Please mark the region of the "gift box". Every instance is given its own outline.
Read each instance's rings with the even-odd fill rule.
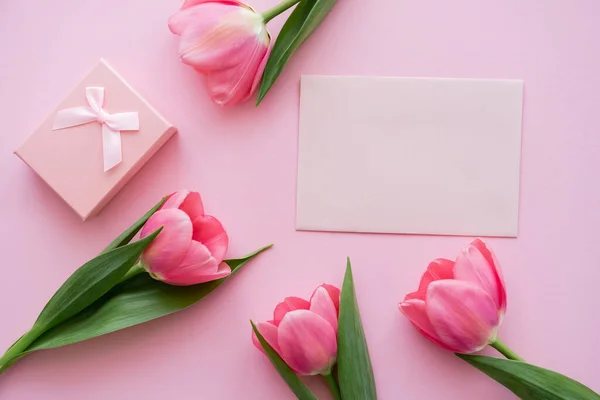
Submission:
[[[99,212],[135,174],[162,145],[175,133],[176,129],[169,123],[102,59],[93,69],[58,106],[15,153],[28,165],[85,220]]]

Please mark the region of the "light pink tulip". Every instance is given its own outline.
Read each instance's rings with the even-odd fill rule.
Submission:
[[[337,359],[337,336],[340,290],[332,285],[323,284],[316,289],[311,297],[310,301],[295,297],[289,297],[275,307],[273,320],[257,324],[258,330],[269,344],[294,371],[301,375],[328,375]],[[253,332],[253,343],[259,350],[264,351]]]
[[[181,60],[206,76],[206,82],[213,101],[221,105],[232,105],[248,99],[252,94],[260,82],[270,49],[270,36],[261,16],[246,4],[233,0],[186,0],[180,10],[169,19],[169,28],[173,33],[181,36],[179,51]]]
[[[430,263],[421,280],[418,290],[407,295],[399,305],[400,310],[425,337],[449,350],[460,353],[472,353],[482,349],[496,339],[497,330],[502,321],[506,308],[506,296],[505,287],[499,266],[495,257],[482,240],[476,239],[464,249],[455,262],[445,259],[437,259]]]
[[[141,237],[145,237],[159,228],[164,227],[160,233],[142,254],[142,265],[154,278],[172,285],[187,286],[215,280],[228,276],[231,272],[230,268],[223,260],[228,247],[228,236],[220,222],[214,217],[204,214],[203,204],[199,192],[179,191],[171,195],[159,211],[152,215],[141,230]]]

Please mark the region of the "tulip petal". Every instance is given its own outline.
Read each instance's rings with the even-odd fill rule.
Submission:
[[[454,275],[453,274],[454,263],[452,260],[441,258],[439,258],[434,260],[429,264],[427,269],[421,279],[419,287],[421,289],[426,289],[429,284],[434,281],[438,280],[449,279],[453,279]]]
[[[337,356],[337,343],[336,334],[330,323],[315,313],[305,310],[297,310],[286,313],[278,328],[278,341],[282,357],[287,364],[301,375],[313,375],[330,372]]]
[[[200,194],[197,192],[191,192],[187,190],[180,190],[170,195],[161,209],[178,208],[185,212],[189,216],[192,221],[199,216],[203,216],[204,212],[203,203]]]
[[[189,6],[185,6],[169,18],[168,24],[169,28],[173,34],[180,35],[189,27],[201,24],[207,29],[211,26],[217,25],[219,17],[224,13],[230,12],[235,9],[236,4],[234,2],[202,1],[200,3]]]
[[[231,268],[224,262],[217,266],[216,270],[210,273],[203,273],[190,270],[188,273],[178,273],[167,276],[162,279],[164,282],[174,286],[189,286],[209,282],[228,277],[231,273]]]
[[[271,320],[266,322],[261,322],[256,325],[257,329],[271,347],[281,356],[277,336],[278,338],[277,328]],[[261,352],[265,353],[256,335],[252,329],[252,339],[253,343]]]
[[[424,301],[419,299],[412,299],[410,300],[406,300],[400,303],[399,306],[400,311],[405,315],[419,332],[428,339],[437,344],[451,351],[455,351],[455,349],[448,347],[437,338],[435,331],[426,313],[426,305]]]
[[[496,277],[498,281],[499,293],[500,308],[503,313],[506,309],[507,303],[506,288],[500,265],[495,255],[484,242],[480,239],[475,239],[472,243],[482,254],[490,264],[494,266],[494,272],[496,273]]]
[[[491,257],[491,252],[486,248],[484,243],[479,240],[477,246],[475,245],[476,241],[467,246],[457,258],[454,270],[456,280],[471,282],[479,286],[491,296],[499,310],[504,309],[506,302],[506,296],[503,282],[497,271],[496,265]],[[488,258],[482,253],[481,248],[486,250]]]
[[[269,39],[265,29],[258,37],[253,38],[254,42],[252,47],[248,46],[243,61],[237,63],[230,68],[212,71],[207,77],[207,87],[213,101],[220,105],[233,105],[246,100],[252,95],[253,91],[256,87],[255,83],[255,79],[258,75],[262,76],[262,71],[258,71],[263,62],[268,49]]]
[[[200,194],[197,192],[190,192],[184,199],[181,203],[178,208],[183,211],[189,216],[193,223],[199,217],[203,216],[204,212],[203,203]]]
[[[167,200],[165,203],[162,207],[162,209],[169,209],[174,208],[176,209],[180,207],[180,206],[190,193],[190,191],[186,190],[180,190],[169,195]]]
[[[235,5],[250,8],[249,6],[239,1],[233,0],[185,0],[182,6],[182,10],[183,9],[187,8],[204,3],[217,3]]]
[[[179,265],[185,256],[192,240],[192,233],[193,231],[191,219],[182,211],[177,209],[161,209],[151,216],[142,229],[140,234],[141,238],[145,237],[161,227],[163,228],[159,235],[152,242],[146,249],[142,255],[142,261],[149,270],[151,272],[158,275],[163,275]]]
[[[323,287],[318,287],[313,294],[310,301],[310,310],[323,318],[330,323],[337,335],[338,323],[338,314],[332,299],[329,294],[327,290]]]
[[[246,100],[252,95],[259,86],[261,82],[266,64],[268,60],[272,50],[273,45],[269,45],[269,46],[261,61],[259,65],[252,84],[251,89],[247,96]],[[270,40],[270,36],[267,31],[267,35],[269,36],[269,42]]]
[[[202,274],[210,274],[216,272],[219,263],[212,255],[208,248],[198,241],[192,240],[188,251],[177,270],[179,271],[194,270]]]
[[[225,230],[219,220],[212,216],[199,216],[193,220],[193,240],[202,243],[210,252],[212,256],[216,259],[217,263],[222,263],[228,248],[229,240],[228,236]]]
[[[310,310],[310,303],[303,299],[296,297],[287,297],[281,302],[277,305],[274,311],[274,325],[278,326],[283,318],[288,312],[296,310]]]
[[[162,276],[162,280],[170,284],[180,286],[188,286],[220,279],[229,275],[232,272],[227,264],[218,262],[211,254],[207,247],[197,241],[192,240],[188,251],[183,260],[177,268],[170,271]]]
[[[324,288],[328,293],[335,307],[337,313],[338,312],[339,314],[339,308],[341,292],[340,289],[332,285],[323,283],[318,287]],[[311,302],[312,300],[312,295],[311,297]],[[314,293],[313,291],[313,295],[314,297]]]
[[[438,338],[449,347],[460,353],[470,353],[478,351],[485,347],[495,335],[499,322],[499,314],[493,299],[488,293],[478,286],[469,282],[454,280],[440,280],[431,283],[428,288],[426,302],[426,310],[428,318]]]
[[[423,274],[417,291],[407,294],[404,300],[416,299],[425,300],[427,288],[431,282],[444,279],[453,279],[453,274],[454,262],[447,259],[439,258],[434,260],[429,264],[425,273]]]
[[[211,3],[197,8],[203,8],[211,6],[211,10],[202,10],[202,17],[194,19],[182,32],[179,49],[180,59],[185,63],[205,74],[212,72],[233,68],[237,70],[240,65],[245,65],[256,57],[257,36],[263,28],[262,21],[258,15],[248,10],[224,5],[220,5],[218,9],[213,10],[216,4]]]

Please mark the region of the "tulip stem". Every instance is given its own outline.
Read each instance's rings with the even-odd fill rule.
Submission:
[[[270,20],[279,15],[290,8],[296,4],[300,2],[300,0],[285,0],[280,3],[274,7],[261,14],[263,19],[264,24],[267,24]]]
[[[340,400],[342,399],[339,386],[332,372],[332,373],[323,376],[326,380],[335,400]]]
[[[524,360],[518,355],[509,348],[503,342],[496,338],[490,345],[503,355],[508,359],[513,360],[524,362]]]

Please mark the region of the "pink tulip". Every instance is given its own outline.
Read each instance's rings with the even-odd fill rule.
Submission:
[[[143,267],[155,278],[171,285],[184,286],[202,283],[226,277],[231,273],[230,267],[222,261],[228,248],[228,236],[221,224],[215,217],[205,215],[201,198],[198,192],[180,191],[171,195],[159,211],[152,215],[141,230],[141,237],[145,237],[161,227],[164,228],[143,253],[141,259]]]
[[[173,33],[181,36],[179,51],[181,60],[206,76],[206,82],[213,101],[221,105],[232,105],[247,100],[252,94],[260,82],[270,48],[270,36],[263,21],[263,17],[247,5],[235,0],[186,0],[180,10],[169,19],[169,28]]]
[[[337,355],[337,336],[340,290],[332,285],[323,284],[316,289],[311,297],[310,301],[295,297],[289,297],[275,307],[273,320],[257,324],[258,330],[269,344],[294,371],[301,375],[328,375],[336,361]],[[253,343],[260,351],[264,350],[253,333]]]
[[[478,351],[496,340],[497,330],[502,321],[506,308],[506,296],[505,287],[499,266],[495,257],[482,240],[476,239],[464,249],[455,262],[445,259],[437,259],[430,263],[420,282],[417,292],[409,293],[399,305],[400,310],[425,337],[449,350],[460,353],[470,353]]]

